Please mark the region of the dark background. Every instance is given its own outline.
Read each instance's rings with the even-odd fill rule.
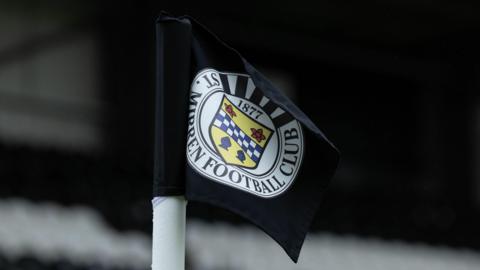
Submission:
[[[21,98],[0,92],[0,108],[10,112],[17,111],[72,121],[93,122],[101,142],[93,150],[79,146],[72,139],[67,147],[55,145],[55,137],[50,137],[51,143],[16,139],[16,135],[6,135],[5,126],[0,126],[0,198],[24,197],[34,201],[55,201],[65,205],[86,204],[99,210],[116,229],[139,229],[149,233],[151,229],[151,212],[154,74],[154,19],[161,9],[177,15],[188,14],[196,18],[261,69],[286,78],[292,87],[294,100],[342,151],[342,161],[311,230],[396,239],[479,249],[480,245],[480,156],[479,43],[477,39],[480,28],[479,3],[463,1],[363,1],[351,4],[345,1],[312,1],[298,0],[289,2],[199,1],[190,3],[178,1],[30,1],[2,2],[2,14],[15,17],[24,22],[24,31],[34,30],[37,21],[53,18],[59,22],[53,29],[38,31],[10,43],[10,36],[18,32],[1,33],[0,68],[14,64],[56,47],[73,42],[80,36],[87,35],[95,41],[95,58],[97,62],[98,90],[95,97],[100,104],[92,117],[88,108],[80,110],[60,102],[29,99],[28,93]],[[188,217],[240,223],[244,221],[224,211],[204,205],[190,203]],[[25,74],[22,81],[34,84],[36,72]]]

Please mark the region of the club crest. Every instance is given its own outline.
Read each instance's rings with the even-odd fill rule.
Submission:
[[[265,198],[275,197],[287,190],[294,180],[300,167],[303,155],[303,136],[301,127],[298,121],[280,107],[263,95],[262,91],[256,88],[249,75],[219,72],[213,69],[205,69],[197,74],[193,81],[189,102],[189,113],[187,147],[187,159],[191,167],[199,173],[209,179],[250,193]]]
[[[218,153],[226,164],[238,166],[251,169],[256,168],[268,143],[272,135],[272,130],[256,121],[243,112],[225,97],[224,97],[210,127],[210,133],[211,139]]]

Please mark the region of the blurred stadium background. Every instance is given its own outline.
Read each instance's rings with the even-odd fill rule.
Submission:
[[[294,99],[343,151],[341,164],[312,228],[298,265],[289,262],[282,250],[258,230],[234,215],[210,206],[190,203],[188,210],[187,244],[188,270],[298,269],[480,269],[480,138],[479,55],[480,4],[472,1],[366,1],[350,4],[343,1],[246,2],[200,1],[190,3],[179,1],[72,1],[0,1],[0,269],[18,270],[75,269],[149,269],[150,259],[154,70],[154,19],[161,9],[178,15],[187,13],[195,17],[258,66]],[[307,168],[312,181],[316,178],[314,168]]]

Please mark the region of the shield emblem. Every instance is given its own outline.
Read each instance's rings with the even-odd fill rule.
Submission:
[[[212,142],[215,146],[218,154],[222,157],[223,161],[227,164],[239,166],[251,169],[256,168],[271,136],[273,132],[270,128],[266,127],[252,118],[237,107],[225,96],[224,97],[210,126],[210,135]]]

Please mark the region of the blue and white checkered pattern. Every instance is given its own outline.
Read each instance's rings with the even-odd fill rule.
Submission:
[[[260,159],[261,155],[264,149],[256,143],[238,127],[228,114],[226,114],[223,110],[219,110],[215,118],[213,125],[219,128],[228,134],[232,139],[238,143],[246,154],[257,164]]]

